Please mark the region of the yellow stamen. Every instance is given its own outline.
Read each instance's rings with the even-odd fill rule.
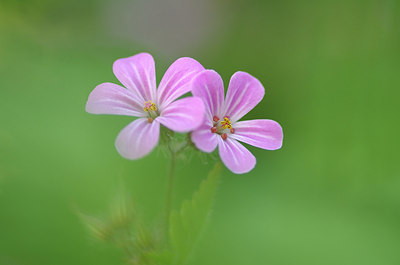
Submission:
[[[157,107],[156,106],[154,102],[153,104],[153,102],[149,100],[150,101],[146,101],[144,104],[144,111],[148,112],[149,111],[157,111]]]
[[[232,128],[231,122],[228,117],[224,117],[224,119],[225,120],[221,121],[222,128],[225,129],[232,129]]]

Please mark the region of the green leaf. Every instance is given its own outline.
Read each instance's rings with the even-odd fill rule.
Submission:
[[[205,225],[210,214],[212,206],[219,180],[221,168],[221,164],[217,163],[208,175],[207,179],[203,180],[198,191],[195,192],[191,200],[184,201],[180,211],[172,211],[170,217],[170,224],[169,228],[171,244],[173,248],[175,257],[174,258],[174,264],[180,265],[185,263]]]

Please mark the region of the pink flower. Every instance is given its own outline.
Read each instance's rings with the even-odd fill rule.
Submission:
[[[256,163],[256,159],[251,152],[238,142],[239,141],[261,148],[270,150],[274,150],[278,149],[282,146],[283,134],[281,126],[277,122],[270,120],[237,121],[257,105],[264,98],[265,91],[261,83],[255,78],[249,74],[244,72],[236,72],[231,78],[225,100],[223,82],[219,74],[212,70],[205,70],[194,78],[192,84],[192,92],[194,96],[202,98],[205,104],[206,118],[202,125],[193,132],[191,137],[196,147],[205,152],[212,152],[218,146],[219,150],[219,154],[224,164],[233,172],[239,174],[248,172],[253,169]]]
[[[188,97],[177,100],[176,99],[190,91],[190,83],[194,76],[204,69],[196,60],[189,58],[180,58],[171,65],[160,82],[158,89],[156,89],[155,65],[153,57],[147,53],[141,53],[131,57],[119,59],[113,63],[113,71],[117,79],[127,88],[111,83],[104,83],[97,86],[90,94],[86,106],[86,111],[93,114],[105,114],[124,115],[138,117],[121,131],[116,139],[115,146],[120,155],[128,159],[138,159],[150,153],[159,141],[160,129],[160,124],[174,131],[181,132],[187,132],[196,128],[201,124],[204,116],[204,105],[201,99],[193,97]]]

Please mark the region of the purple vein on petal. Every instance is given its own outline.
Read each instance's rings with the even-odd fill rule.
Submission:
[[[161,105],[164,106],[168,104],[172,101],[177,97],[176,94],[178,94],[183,93],[178,89],[175,88],[179,85],[180,85],[180,82],[189,76],[196,72],[197,71],[193,71],[189,72],[178,80],[174,82],[173,81],[173,76],[174,78],[177,74],[176,73],[170,77],[166,85],[165,84],[166,87],[172,84],[170,83],[173,82],[172,86],[168,89],[166,93],[165,94],[166,89],[165,88],[159,97],[159,100]]]
[[[241,93],[236,100],[235,98],[235,102],[233,106],[229,106],[232,104],[233,97],[234,99],[237,93],[237,92],[229,97],[228,101],[225,105],[225,109],[224,111],[228,116],[232,115],[232,112],[237,113],[241,113],[235,108],[240,104],[242,104],[241,109],[245,108],[246,106],[242,101],[245,95],[250,84],[248,83],[247,82],[244,88],[241,92]],[[236,120],[232,117],[231,116],[232,120]]]

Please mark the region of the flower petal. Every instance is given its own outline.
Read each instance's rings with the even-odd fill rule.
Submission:
[[[86,106],[86,111],[93,114],[107,114],[122,115],[135,116],[139,117],[144,115],[144,112],[139,101],[132,91],[130,91],[118,85],[111,83],[104,83],[97,86],[90,94],[87,101]]]
[[[198,149],[204,152],[210,153],[210,152],[214,151],[218,143],[217,137],[221,137],[213,133],[212,133],[210,129],[213,126],[210,124],[204,124],[191,133],[191,139],[195,145]]]
[[[224,99],[224,87],[222,79],[218,73],[212,70],[204,70],[194,78],[191,86],[193,95],[200,98],[204,101],[206,114],[208,119],[212,120],[215,115],[219,117],[223,115],[222,110]]]
[[[190,91],[190,83],[195,75],[205,69],[200,63],[193,59],[188,57],[184,57],[175,61],[168,69],[162,79],[159,86],[157,94],[158,94],[158,102],[162,108],[164,107],[179,97],[185,94]]]
[[[160,131],[160,126],[158,122],[154,121],[151,123],[148,122],[147,118],[141,118],[132,122],[121,131],[118,136],[115,143],[116,148],[120,155],[125,158],[133,160],[138,159],[145,156],[151,152],[157,144],[159,139]]]
[[[161,112],[161,116],[155,119],[163,125],[174,131],[181,132],[185,132],[190,131],[195,129],[201,125],[204,119],[204,105],[203,101],[199,98],[195,97],[188,97],[176,101],[170,104],[164,109]]]
[[[141,53],[131,57],[119,59],[114,62],[113,67],[113,71],[118,80],[126,87],[137,95],[143,102],[149,100],[156,101],[156,86],[155,65],[153,57],[147,53]]]
[[[226,167],[234,173],[239,174],[246,173],[252,170],[256,163],[256,159],[252,153],[236,140],[228,138],[224,141],[221,137],[217,137],[218,140],[219,154],[222,160]]]
[[[244,72],[236,72],[231,78],[228,89],[225,102],[225,115],[229,116],[232,122],[234,122],[238,120],[246,114],[258,104],[262,99],[265,93],[265,90],[261,83],[255,78],[249,74]]]
[[[270,120],[252,120],[248,121],[241,121],[234,124],[235,133],[229,136],[239,141],[261,148],[271,150],[275,150],[281,148],[283,139],[283,134],[282,127],[276,121]]]

